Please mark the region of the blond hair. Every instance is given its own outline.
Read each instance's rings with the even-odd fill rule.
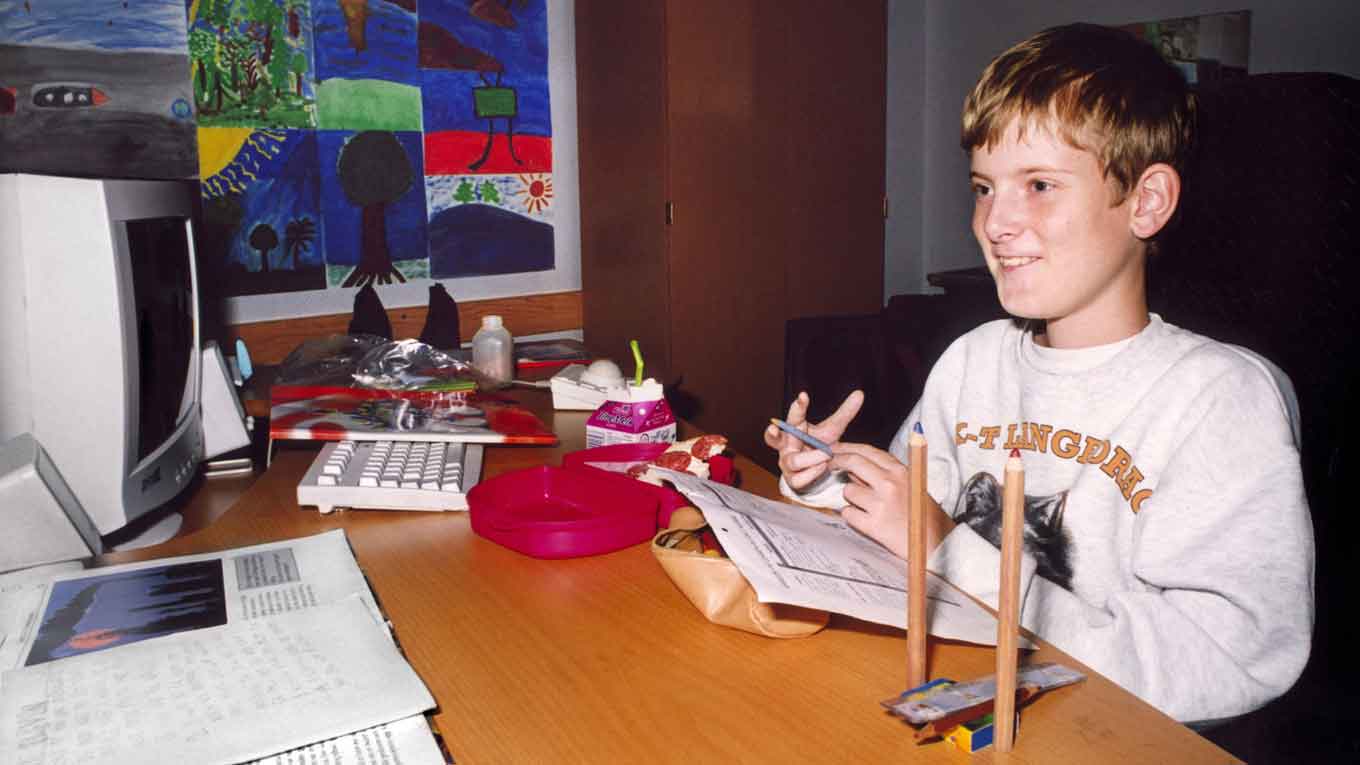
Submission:
[[[961,145],[965,152],[995,146],[1014,122],[1023,135],[1028,126],[1049,128],[1072,146],[1096,154],[1106,178],[1113,178],[1119,191],[1115,203],[1122,202],[1142,174],[1153,163],[1167,163],[1182,173],[1193,133],[1195,103],[1182,74],[1147,43],[1122,30],[1090,24],[1075,24],[1047,29],[1003,52],[989,64],[965,102],[962,118]]]

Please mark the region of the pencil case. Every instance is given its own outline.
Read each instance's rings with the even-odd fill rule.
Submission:
[[[829,618],[828,612],[791,605],[759,602],[753,589],[733,562],[725,556],[699,510],[692,507],[681,507],[672,512],[670,527],[656,534],[651,543],[651,550],[663,569],[680,590],[710,622],[768,637],[793,638],[809,636],[825,628]]]

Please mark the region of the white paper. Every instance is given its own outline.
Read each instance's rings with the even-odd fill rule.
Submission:
[[[434,706],[433,699],[361,599],[356,596],[301,612],[173,634],[6,672],[0,707],[0,761],[17,765],[58,765],[99,762],[128,764],[178,762],[226,765],[258,758],[418,714]]]
[[[761,602],[775,602],[818,609],[906,629],[907,563],[849,526],[837,515],[823,513],[788,503],[775,502],[738,489],[673,471],[658,470],[701,510],[727,554],[751,584]],[[928,573],[927,609],[930,635],[985,645],[996,645],[997,620],[989,612],[932,573]]]
[[[221,617],[198,618],[198,629],[314,609],[350,597],[359,597],[375,622],[383,619],[342,531],[336,530],[312,536],[204,554],[182,556],[85,570],[78,562],[22,571],[0,576],[0,670],[21,667],[40,631],[40,621],[50,624],[56,611],[87,583],[108,582],[111,578],[142,571],[151,582],[164,568],[198,562],[217,562],[216,571],[221,571]],[[439,765],[445,761],[422,714],[391,723],[282,752],[286,744],[273,749],[270,757],[260,761],[266,765],[359,765],[397,763],[408,765]],[[73,635],[88,634],[110,625],[107,618],[92,610],[66,627]],[[48,608],[53,591],[68,598]],[[116,587],[104,593],[115,602],[104,607],[117,606]],[[102,647],[88,646],[85,653],[117,647],[115,643]],[[142,636],[152,643],[157,635],[148,634]],[[80,623],[87,617],[93,622],[87,625]]]
[[[445,765],[445,759],[424,716],[418,715],[393,722],[255,761],[247,765]]]

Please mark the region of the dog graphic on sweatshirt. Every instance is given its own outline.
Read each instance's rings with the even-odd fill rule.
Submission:
[[[1037,560],[1037,574],[1070,590],[1072,574],[1070,536],[1062,525],[1067,492],[1063,491],[1056,494],[1038,497],[1026,495],[1024,503],[1024,550]],[[967,481],[956,507],[955,522],[965,523],[1000,550],[1002,529],[1002,486],[991,473],[979,472]]]

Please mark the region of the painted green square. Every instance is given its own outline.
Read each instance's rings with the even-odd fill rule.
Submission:
[[[512,88],[492,87],[479,87],[474,89],[474,106],[477,117],[485,119],[501,117],[513,117],[517,115],[516,93]]]

